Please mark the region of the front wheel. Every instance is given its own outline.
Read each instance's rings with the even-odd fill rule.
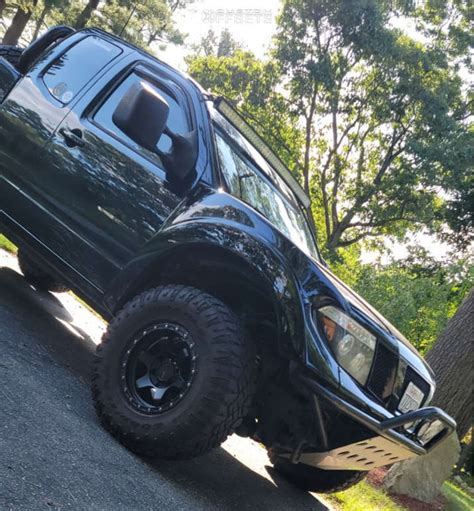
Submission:
[[[128,303],[110,324],[97,351],[93,380],[93,396],[98,415],[104,427],[134,452],[147,457],[169,459],[183,459],[195,457],[221,444],[246,415],[252,399],[255,380],[255,358],[252,346],[245,336],[237,318],[227,306],[214,297],[197,289],[180,285],[168,285],[144,292]]]
[[[335,470],[324,470],[301,463],[293,464],[289,459],[280,457],[269,449],[268,456],[275,469],[279,473],[294,485],[303,490],[311,492],[322,493],[332,493],[345,490],[355,485],[367,476],[365,471]]]

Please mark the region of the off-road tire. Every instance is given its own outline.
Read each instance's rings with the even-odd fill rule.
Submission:
[[[235,429],[246,415],[252,400],[255,384],[255,354],[253,344],[246,338],[237,317],[223,302],[198,289],[181,285],[167,285],[146,291],[128,302],[109,325],[96,354],[93,376],[92,392],[96,411],[104,427],[128,448],[139,455],[150,458],[173,459],[188,459],[201,455],[222,443]],[[194,342],[196,357],[196,372],[193,382],[186,394],[174,408],[152,416],[140,413],[130,403],[122,383],[123,375],[119,376],[124,353],[129,352],[135,337],[148,325],[163,321],[174,322],[187,329]]]
[[[355,485],[366,477],[367,472],[363,471],[337,470],[325,470],[300,463],[294,464],[288,459],[280,457],[270,450],[268,452],[269,458],[275,470],[296,487],[306,491],[320,493],[332,493],[345,490]]]
[[[0,57],[4,58],[11,64],[16,68],[17,68],[23,49],[16,46],[6,45],[0,45]]]
[[[28,252],[21,248],[20,248],[17,255],[19,266],[27,282],[32,285],[38,290],[43,291],[48,291],[58,293],[66,292],[70,289],[62,283],[54,276],[34,260],[32,255]]]

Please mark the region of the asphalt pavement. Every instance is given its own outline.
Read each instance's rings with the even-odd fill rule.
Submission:
[[[202,457],[186,462],[147,462],[129,452],[100,427],[93,408],[89,388],[92,356],[104,329],[104,323],[70,294],[54,294],[38,292],[26,283],[16,264],[16,258],[0,250],[0,510],[80,509],[89,510],[198,510],[202,509],[217,510],[321,510],[330,509],[321,497],[299,491],[280,478],[270,467],[265,451],[253,441],[232,436],[221,447]]]

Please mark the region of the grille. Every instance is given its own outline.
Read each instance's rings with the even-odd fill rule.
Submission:
[[[380,399],[384,401],[391,396],[394,384],[398,361],[398,356],[395,354],[386,346],[382,342],[378,342],[371,371],[367,383],[367,388]]]

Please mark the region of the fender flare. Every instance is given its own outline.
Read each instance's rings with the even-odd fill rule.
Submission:
[[[266,288],[266,292],[270,293],[279,321],[278,329],[280,342],[289,342],[299,355],[304,355],[304,312],[299,283],[293,273],[285,264],[282,257],[261,238],[252,233],[228,223],[212,223],[199,220],[176,224],[158,234],[147,244],[139,255],[126,265],[105,293],[105,304],[114,315],[128,299],[134,295],[134,284],[146,275],[152,275],[155,270],[173,260],[178,252],[191,251],[198,247],[205,247],[220,253],[227,264],[235,265],[236,260],[247,266]]]

